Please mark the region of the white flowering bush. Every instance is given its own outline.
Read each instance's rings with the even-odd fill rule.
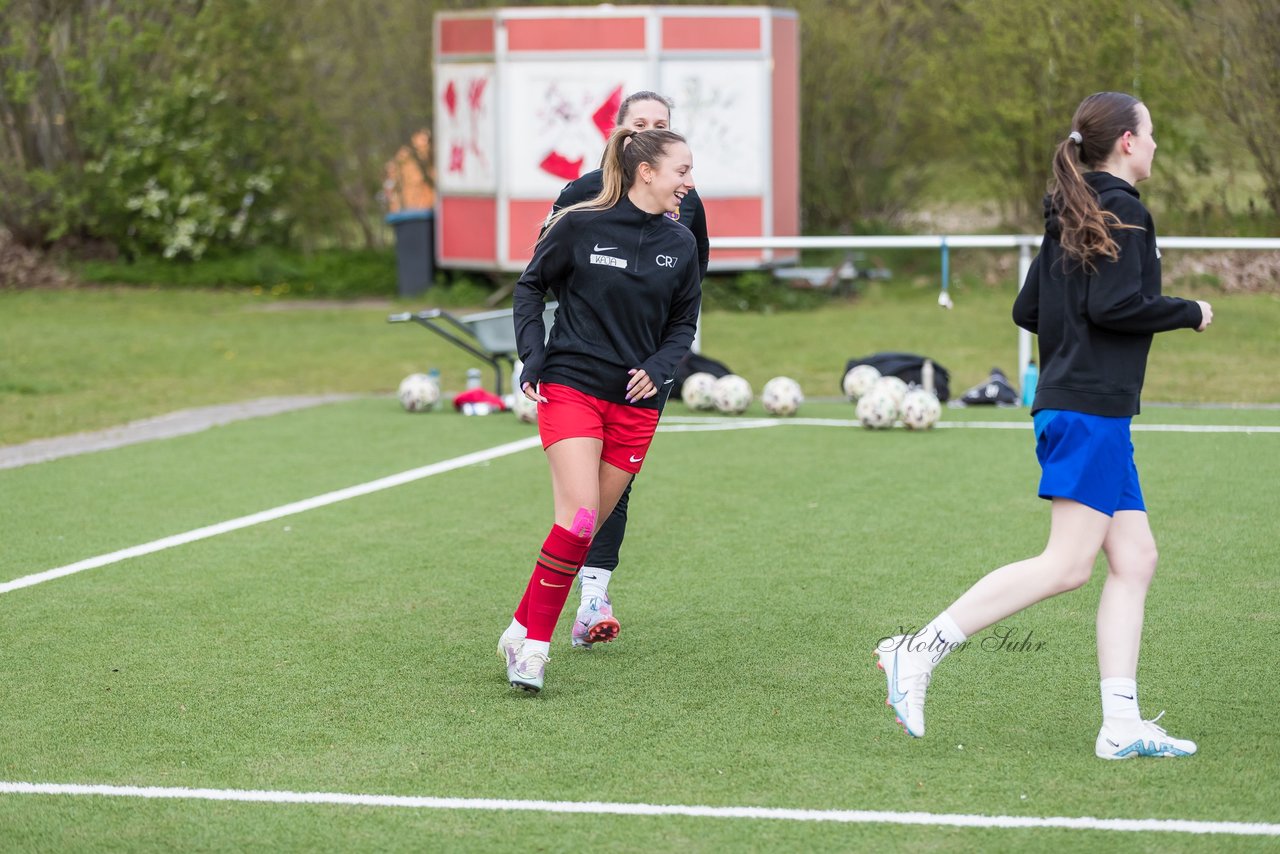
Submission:
[[[115,232],[115,241],[132,254],[160,254],[166,258],[199,258],[214,246],[239,247],[284,240],[291,219],[278,186],[287,169],[284,163],[271,162],[270,150],[256,147],[254,134],[241,132],[246,118],[233,109],[225,93],[211,88],[198,78],[172,80],[167,92],[154,94],[136,105],[115,127],[115,140],[87,170],[96,176],[100,194],[98,206],[105,232]]]
[[[17,238],[34,245],[63,239],[111,243],[128,255],[192,260],[216,249],[240,249],[263,244],[284,245],[329,226],[341,197],[331,177],[342,156],[335,134],[321,119],[307,84],[310,72],[292,29],[295,7],[256,0],[222,0],[218,3],[150,0],[74,0],[41,17],[44,4],[22,5],[0,2],[0,126],[13,132],[0,135],[0,216]]]

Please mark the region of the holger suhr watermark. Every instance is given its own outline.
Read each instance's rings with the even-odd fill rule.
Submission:
[[[929,652],[933,654],[932,660],[936,663],[943,655],[961,651],[974,647],[986,652],[1006,652],[1017,653],[1038,652],[1045,648],[1047,641],[1034,639],[1034,630],[1024,630],[1011,626],[997,625],[988,629],[985,634],[967,639],[961,642],[948,642],[936,631],[931,638],[921,634],[925,629],[900,627],[896,635],[881,638],[877,646],[880,651],[888,652],[898,649],[913,652]]]

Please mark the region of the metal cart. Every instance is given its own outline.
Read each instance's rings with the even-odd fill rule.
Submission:
[[[460,316],[455,316],[441,309],[429,309],[421,311],[391,314],[387,322],[416,322],[493,367],[495,379],[495,391],[500,397],[503,393],[503,376],[511,372],[517,357],[517,350],[512,309],[495,310]],[[544,326],[549,333],[558,303],[548,302],[543,313]]]

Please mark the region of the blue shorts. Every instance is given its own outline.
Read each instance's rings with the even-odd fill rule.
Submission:
[[[1111,516],[1118,511],[1146,509],[1134,460],[1129,417],[1108,417],[1063,410],[1041,410],[1034,414],[1034,430],[1037,441],[1036,451],[1042,470],[1038,493],[1042,499],[1063,498],[1073,500]]]

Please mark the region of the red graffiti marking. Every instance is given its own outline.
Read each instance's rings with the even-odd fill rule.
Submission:
[[[570,161],[558,152],[552,151],[543,159],[539,165],[541,169],[550,174],[567,181],[573,180],[579,177],[584,159],[580,157],[575,160]]]
[[[594,124],[605,139],[609,137],[614,127],[614,122],[622,100],[622,86],[618,86],[597,109],[592,116]]]
[[[479,111],[481,106],[486,85],[488,81],[483,78],[479,78],[470,82],[468,97],[469,105],[472,111]]]

